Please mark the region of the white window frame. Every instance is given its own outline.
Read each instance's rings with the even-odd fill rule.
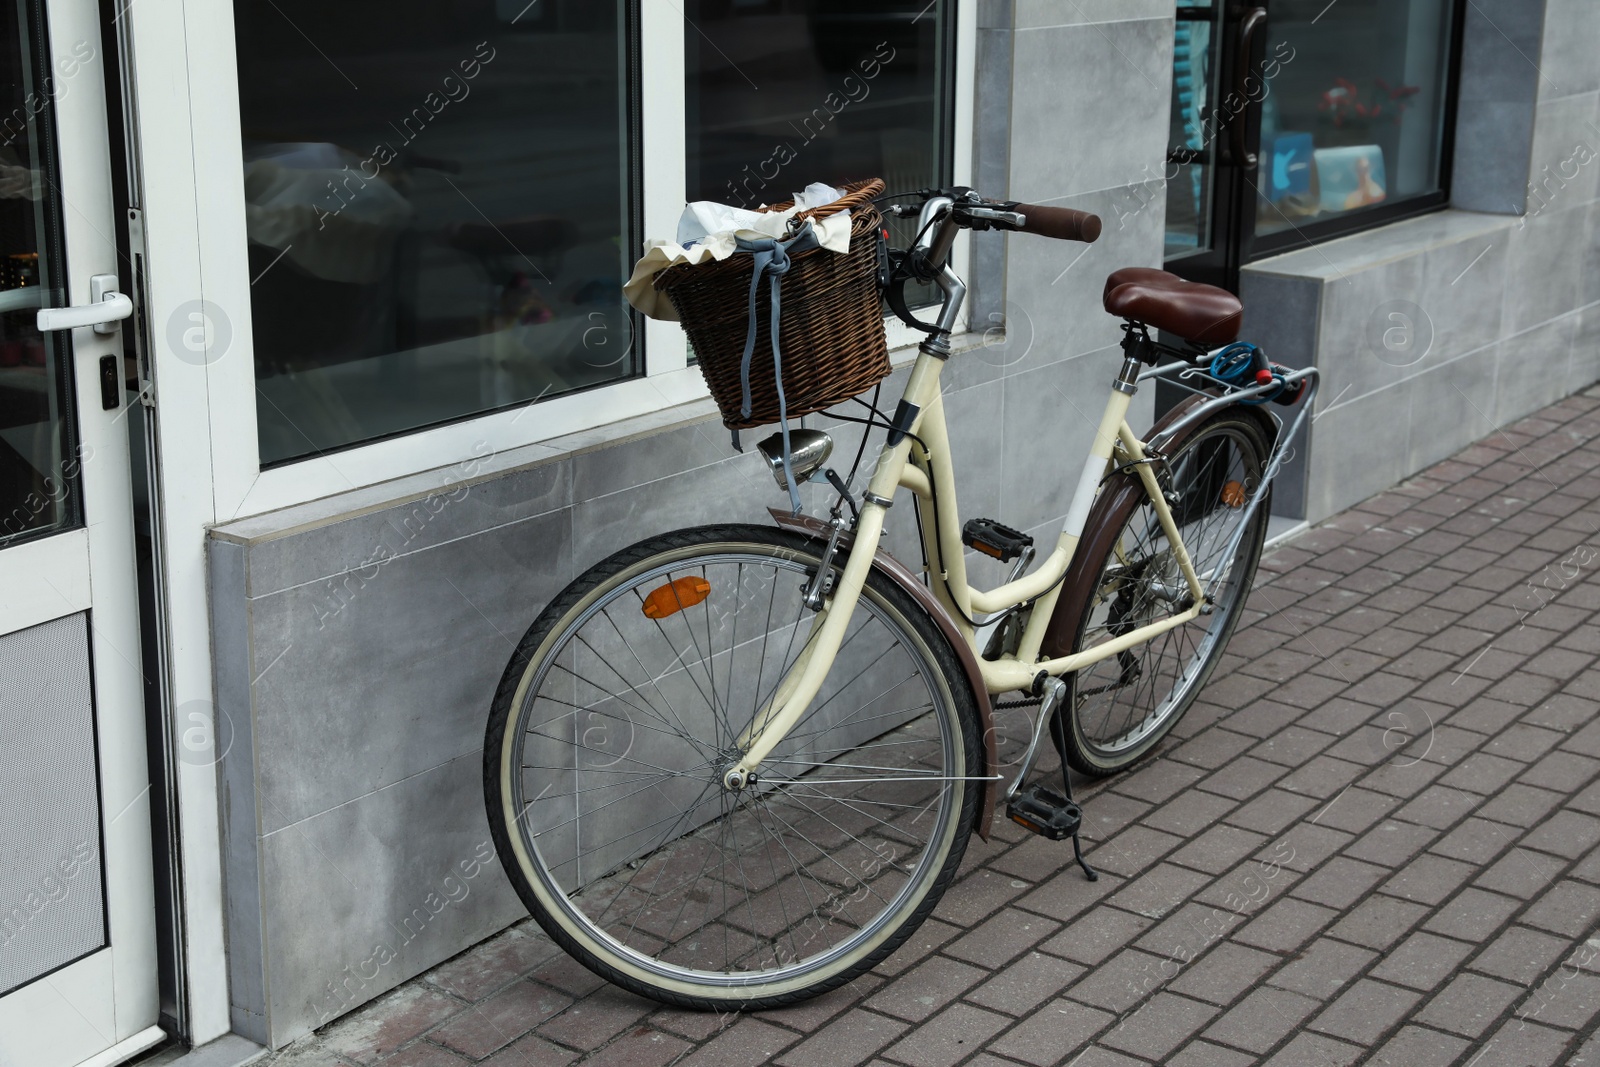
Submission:
[[[644,331],[645,375],[503,411],[484,414],[262,469],[259,451],[249,273],[242,184],[240,122],[232,19],[207,20],[216,37],[207,50],[226,59],[189,74],[204,77],[208,106],[194,109],[195,207],[204,297],[209,311],[225,315],[231,336],[228,347],[206,370],[216,522],[267,512],[425,471],[481,459],[486,454],[522,448],[708,398],[703,376],[687,360],[687,341],[677,324],[647,320]],[[642,128],[644,232],[647,237],[672,234],[685,201],[684,36],[688,30],[681,6],[668,0],[641,0]],[[976,15],[974,3],[956,3],[953,174],[955,184],[971,184]],[[920,335],[891,317],[886,325],[896,363],[908,358]],[[175,307],[197,294],[162,294],[163,280],[152,276],[154,324],[165,322],[161,305]],[[954,249],[954,267],[964,274],[970,265],[970,246],[965,233]],[[152,329],[154,345],[165,348],[167,329]]]

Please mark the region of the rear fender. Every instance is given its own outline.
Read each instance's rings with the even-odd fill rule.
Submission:
[[[1079,606],[1087,602],[1100,576],[1091,570],[1110,548],[1110,539],[1117,531],[1097,526],[1093,519],[1103,514],[1118,514],[1120,509],[1134,506],[1144,499],[1144,486],[1135,473],[1125,472],[1111,475],[1106,481],[1090,515],[1085,538],[1078,545],[1044,636],[1041,651],[1045,659],[1071,655],[1076,638]],[[1190,410],[1213,397],[1192,394],[1172,409],[1153,426],[1145,441],[1165,453],[1175,451],[1209,419],[1183,426],[1177,424]],[[1269,445],[1276,440],[1279,431],[1277,423],[1255,405],[1237,405],[1237,411],[1258,423]],[[1106,539],[1104,544],[1095,538],[1097,534]]]
[[[925,609],[945,636],[963,667],[976,701],[985,754],[985,774],[988,778],[981,801],[975,829],[984,841],[988,841],[998,793],[998,767],[991,701],[977,656],[947,611],[910,569],[880,548],[873,563],[874,568],[893,581]],[[827,524],[813,517],[768,509],[779,526],[825,542],[832,531]],[[847,549],[851,536],[847,533],[840,537],[839,546]]]

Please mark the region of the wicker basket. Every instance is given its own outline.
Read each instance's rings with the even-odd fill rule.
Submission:
[[[799,219],[824,218],[846,208],[852,212],[849,253],[841,254],[818,248],[793,255],[789,271],[779,279],[781,298],[779,335],[786,417],[793,418],[817,412],[865,392],[890,374],[880,292],[876,283],[880,214],[870,200],[885,189],[881,179],[847,184],[842,200],[795,216]],[[750,255],[736,254],[724,260],[693,265],[681,264],[660,272],[653,284],[671,300],[692,345],[699,364],[728,429],[744,429],[778,422],[780,407],[772,355],[770,302],[763,284],[756,302],[756,338],[750,369],[751,410],[748,418],[742,414],[741,363],[747,340],[752,263]],[[783,210],[793,204],[788,201],[765,210]]]

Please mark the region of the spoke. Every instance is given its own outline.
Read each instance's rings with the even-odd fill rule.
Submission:
[[[725,793],[722,798],[723,812],[717,822],[717,831],[718,843],[716,850],[719,859],[718,868],[726,864],[727,850],[719,844],[727,831],[730,820],[727,808],[727,798]],[[669,936],[675,931],[692,899],[686,892],[677,914],[666,928]],[[711,853],[709,849],[703,860],[695,881],[703,880]],[[705,927],[710,920],[710,904],[711,896],[707,893],[707,909],[697,930]],[[656,887],[665,871],[665,863],[658,873],[649,891],[651,898],[655,895]]]
[[[704,801],[707,793],[714,783],[708,783],[693,803],[681,813],[676,822],[666,830],[656,844],[645,851],[643,855],[653,855],[674,838],[678,829],[688,818],[691,813],[699,808]],[[647,896],[645,901],[641,902],[639,910],[635,912],[633,922],[630,926],[630,933],[636,927],[638,916],[649,901]],[[620,896],[620,892],[594,921],[598,924],[605,913]],[[632,877],[623,882],[625,888],[634,889]],[[663,870],[657,873],[657,882],[666,868],[663,863]]]
[[[878,660],[871,661],[847,682],[836,690],[827,700],[809,709],[794,725],[798,727],[806,724],[836,699],[868,671],[874,668],[883,657],[879,656]],[[867,622],[863,622],[840,646],[834,661],[866,629]],[[860,707],[865,708],[911,679],[907,678],[898,683]],[[838,724],[823,729],[833,729],[850,720],[847,719]],[[914,672],[911,677],[916,677],[921,672]]]
[[[715,650],[713,645],[710,618],[710,596],[708,595],[701,601],[706,625],[706,645],[708,652],[704,661],[710,687],[713,708],[721,707],[718,701],[714,667]],[[683,615],[685,628],[693,636],[687,612],[682,606],[681,601],[679,614]],[[702,579],[709,587],[710,581],[706,571],[706,566],[702,564],[700,570]],[[724,718],[728,717],[724,711]]]
[[[700,684],[691,671],[685,665],[684,676],[690,680],[712,711],[713,715],[717,715],[719,710]],[[660,620],[652,619],[655,628],[669,649],[675,649],[676,647],[670,638],[666,635],[665,630],[662,626]],[[642,615],[644,602],[643,596],[635,586],[631,590],[639,601]],[[682,662],[682,653],[678,653],[677,662]],[[695,651],[698,655],[698,647]]]
[[[525,733],[553,740],[566,740],[562,737],[537,732],[544,726],[562,719],[569,718],[581,711],[587,711],[597,715],[605,714],[612,718],[617,716],[595,711],[592,707],[578,705],[543,693],[534,699],[551,702],[574,710],[553,719],[546,720],[537,727],[530,727]],[[670,728],[663,728],[637,722],[624,715],[621,719],[633,726],[637,726],[681,739],[699,747],[699,743],[692,737]],[[702,750],[701,756],[708,755]]]
[[[659,681],[644,665],[633,645],[621,631],[614,619],[610,616],[608,608],[601,608],[601,614],[610,625],[636,662],[644,676],[650,679],[651,684],[664,701],[686,737],[690,736],[680,714],[660,686]]]
[[[798,882],[801,865],[779,833],[773,831],[763,819],[761,814],[767,810],[763,798],[758,798],[750,807],[758,822],[767,833],[769,840],[776,841],[789,857]],[[784,917],[784,931],[788,932],[796,962],[800,960],[800,949],[795,936],[796,924],[790,919],[783,894],[780,890],[775,893]],[[775,889],[783,883],[769,848],[765,850],[773,877],[772,885]],[[750,897],[747,889],[747,910],[750,915],[750,932],[757,937],[761,937]],[[777,948],[777,938],[774,938],[774,966],[781,966]],[[811,898],[802,881],[801,890],[806,891],[808,904]]]
[[[904,766],[884,766],[832,761],[814,761],[786,758],[763,761],[767,763],[776,763],[800,766],[836,768],[852,771],[874,771],[897,772],[905,771]],[[926,774],[912,773],[908,778],[937,778],[937,772],[927,772]],[[829,781],[837,779],[820,778],[815,780]],[[886,778],[881,780],[899,780]]]
[[[650,704],[640,688],[632,683],[611,663],[609,658],[598,651],[580,634],[573,634],[574,639],[584,647],[598,663],[602,664],[632,693],[636,693],[647,707],[640,707],[631,703],[620,694],[611,692],[596,682],[576,672],[558,660],[553,660],[550,666],[559,668],[579,683],[589,686],[637,711],[642,715],[649,715],[670,729],[671,725],[661,713]],[[638,663],[638,658],[630,643],[617,627],[603,608],[601,612]],[[681,736],[688,740],[695,740],[688,734],[680,717],[677,724]],[[641,662],[640,667],[646,677],[651,677]]]
[[[811,797],[811,799],[827,799],[843,805],[853,811],[896,833],[906,833],[893,825],[871,813],[856,807],[850,800],[821,795]],[[943,795],[942,791],[923,805],[894,805],[911,810],[920,810],[925,813],[931,810]],[[792,795],[804,797],[809,794],[791,792]],[[926,851],[931,845],[931,840],[922,850]],[[811,810],[808,805],[801,803],[807,810]]]
[[[656,787],[658,783],[649,785],[612,799],[582,814],[590,817],[595,813],[613,805]],[[537,838],[545,834],[576,822],[583,815],[574,815],[573,817],[539,831],[530,836]],[[675,816],[667,815],[662,818],[624,835],[616,840],[621,841],[660,824]],[[529,803],[523,814],[518,817],[519,822],[533,806]],[[687,810],[693,811],[693,807]],[[686,817],[686,813],[680,817]]]
[[[824,857],[849,878],[853,879],[869,891],[885,905],[889,903],[869,883],[853,873],[829,851],[824,850]],[[826,816],[816,812],[807,805],[801,804],[804,808],[846,835],[851,841],[876,854],[863,840],[841,827]],[[775,811],[769,810],[772,815],[790,829],[795,829]]]
[[[856,745],[832,749],[809,750],[808,754],[815,757],[821,757],[829,755],[863,751],[869,748],[873,749],[919,745],[925,746],[934,743],[932,738],[916,738],[910,740],[900,741],[876,742],[870,745]],[[763,763],[784,762],[794,762],[784,757],[769,757]],[[826,765],[834,765],[830,761]]]
[[[660,766],[634,756],[629,751],[617,756],[617,761],[626,760],[631,763],[635,763],[671,777],[686,776],[712,763],[708,760],[703,760],[700,766],[681,770]],[[537,729],[526,731],[526,735],[553,741],[571,746],[574,752],[593,751],[584,749],[573,740],[553,735],[539,733]],[[593,768],[601,771],[607,768]],[[613,755],[607,751],[606,756]]]
[[[877,784],[889,782],[900,782],[917,781],[921,782],[996,781],[1001,780],[1003,776],[948,776],[930,773],[926,775],[913,775],[901,777],[888,777],[880,776],[857,778],[822,778],[810,776],[803,778],[786,778],[777,780],[779,784],[797,783],[812,787],[820,785],[857,784]]]
[[[785,742],[802,737],[814,737],[835,730],[846,723],[857,725],[916,711],[931,711],[933,707],[931,703],[925,707],[896,709],[896,710],[862,718],[851,717],[836,724],[819,727],[813,730],[805,731],[792,731],[786,735]],[[874,702],[878,699],[885,694],[880,694],[879,698],[874,698]],[[862,705],[861,711],[869,705]]]

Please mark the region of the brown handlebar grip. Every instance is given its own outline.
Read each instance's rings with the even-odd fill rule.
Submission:
[[[1026,222],[1018,229],[1022,232],[1058,239],[1092,243],[1097,240],[1102,231],[1102,220],[1095,214],[1071,209],[1025,204],[1018,204],[1012,209],[1026,216]]]

